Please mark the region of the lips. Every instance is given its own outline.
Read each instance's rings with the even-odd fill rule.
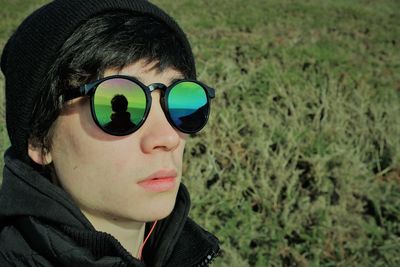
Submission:
[[[146,178],[138,182],[138,185],[145,189],[146,191],[155,192],[162,192],[171,190],[175,188],[176,182],[177,172],[174,170],[161,170],[152,174]]]

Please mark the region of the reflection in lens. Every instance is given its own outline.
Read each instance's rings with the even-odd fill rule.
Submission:
[[[144,91],[135,83],[129,80],[121,78],[113,78],[103,82],[97,87],[94,98],[94,109],[97,121],[106,131],[120,135],[131,131],[140,123],[144,116],[146,104],[146,99]]]
[[[192,132],[196,131],[202,128],[206,122],[209,111],[209,107],[205,90],[198,84],[193,82],[181,82],[175,86],[170,92],[168,98],[168,105],[170,116],[177,128],[181,129],[185,131]]]
[[[111,121],[105,124],[103,127],[108,130],[112,132],[126,132],[135,127],[135,124],[132,123],[130,119],[131,116],[130,112],[127,112],[128,105],[128,101],[124,95],[115,95],[112,99],[111,101],[111,105],[113,113],[110,116]]]

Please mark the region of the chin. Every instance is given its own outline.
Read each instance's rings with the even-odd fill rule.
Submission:
[[[140,211],[136,210],[135,211],[131,211],[130,214],[129,218],[132,220],[144,222],[149,222],[157,220],[161,220],[165,218],[170,215],[174,208],[176,200],[176,196],[173,198],[167,198],[169,199],[162,198],[155,200],[147,202]]]

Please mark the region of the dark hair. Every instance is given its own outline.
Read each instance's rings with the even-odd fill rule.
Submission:
[[[121,69],[126,66],[142,59],[147,63],[156,63],[153,68],[161,72],[167,68],[173,68],[181,72],[185,78],[194,79],[189,73],[194,73],[194,67],[190,62],[190,57],[174,32],[163,23],[151,17],[140,14],[121,12],[113,12],[104,14],[91,18],[77,28],[73,34],[69,37],[60,50],[59,55],[50,70],[42,91],[37,100],[33,111],[32,128],[30,135],[30,143],[36,147],[40,147],[45,154],[51,148],[51,126],[58,116],[64,103],[61,100],[65,91],[80,86],[103,76],[105,70],[109,68]]]

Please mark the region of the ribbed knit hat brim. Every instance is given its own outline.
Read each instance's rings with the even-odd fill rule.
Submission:
[[[1,68],[5,76],[6,106],[6,117],[7,129],[13,149],[21,159],[28,160],[27,154],[28,140],[31,129],[32,112],[39,93],[43,88],[43,82],[61,47],[78,26],[88,19],[102,13],[113,11],[130,11],[150,16],[162,21],[176,33],[190,58],[193,72],[190,76],[195,77],[195,65],[190,45],[184,33],[174,20],[159,8],[147,1],[143,0],[56,0],[37,10],[25,19],[8,41],[3,51],[1,59]]]

